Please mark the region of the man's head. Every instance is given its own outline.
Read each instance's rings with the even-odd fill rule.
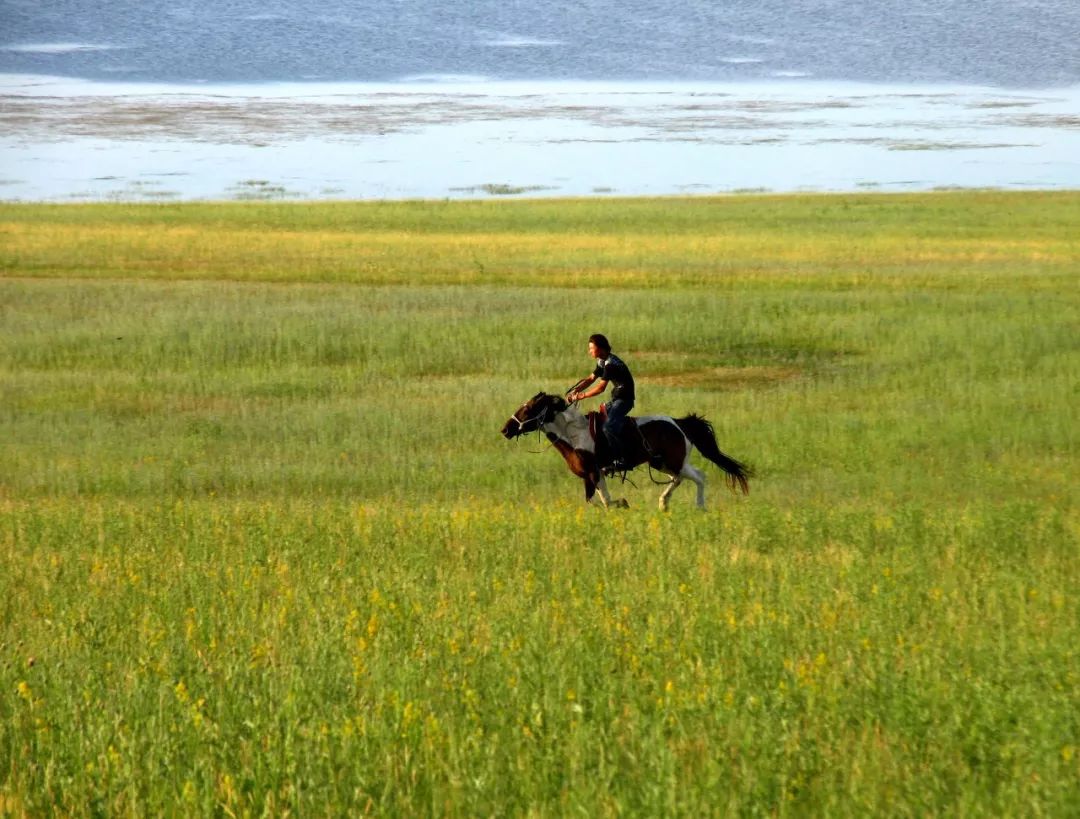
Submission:
[[[607,339],[603,334],[594,334],[589,337],[589,352],[591,356],[598,359],[605,358],[610,354],[611,348],[610,344]]]

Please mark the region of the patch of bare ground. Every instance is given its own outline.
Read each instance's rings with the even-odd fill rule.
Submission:
[[[802,375],[802,370],[794,367],[776,366],[754,366],[736,367],[722,366],[692,369],[661,375],[646,375],[639,378],[643,384],[677,388],[682,388],[712,391],[720,391],[743,388],[757,388],[770,386],[796,379]]]
[[[1080,116],[1066,114],[1062,115],[1041,113],[1032,113],[1023,115],[1017,115],[1001,118],[1001,122],[1005,124],[1024,127],[1053,128],[1059,129],[1064,128],[1068,129],[1080,128]]]
[[[975,103],[967,107],[977,109],[995,109],[1016,108],[1031,107],[1039,103],[1037,100],[992,100],[988,101]]]

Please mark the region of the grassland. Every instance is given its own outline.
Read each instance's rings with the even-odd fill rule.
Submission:
[[[1080,814],[1080,416],[1080,193],[991,193],[521,202],[0,206],[0,815],[496,815],[1063,816]],[[749,498],[731,496],[714,470],[705,514],[683,488],[663,516],[647,477],[619,488],[633,508],[616,514],[583,505],[581,487],[540,441],[509,444],[496,434],[509,412],[537,390],[560,391],[590,369],[583,340],[603,330],[636,371],[642,412],[704,412],[724,449],[758,470]]]

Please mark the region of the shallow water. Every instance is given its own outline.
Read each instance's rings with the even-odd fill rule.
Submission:
[[[1028,92],[974,87],[902,86],[799,82],[758,84],[672,83],[263,84],[250,86],[162,86],[76,82],[54,78],[0,76],[0,198],[8,200],[94,200],[468,198],[492,196],[641,195],[778,191],[924,190],[943,187],[1080,188],[1080,88]]]

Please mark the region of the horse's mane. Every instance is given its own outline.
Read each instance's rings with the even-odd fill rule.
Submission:
[[[558,412],[563,412],[571,406],[563,397],[556,394],[547,393],[542,391],[534,399],[551,399],[555,405]]]

